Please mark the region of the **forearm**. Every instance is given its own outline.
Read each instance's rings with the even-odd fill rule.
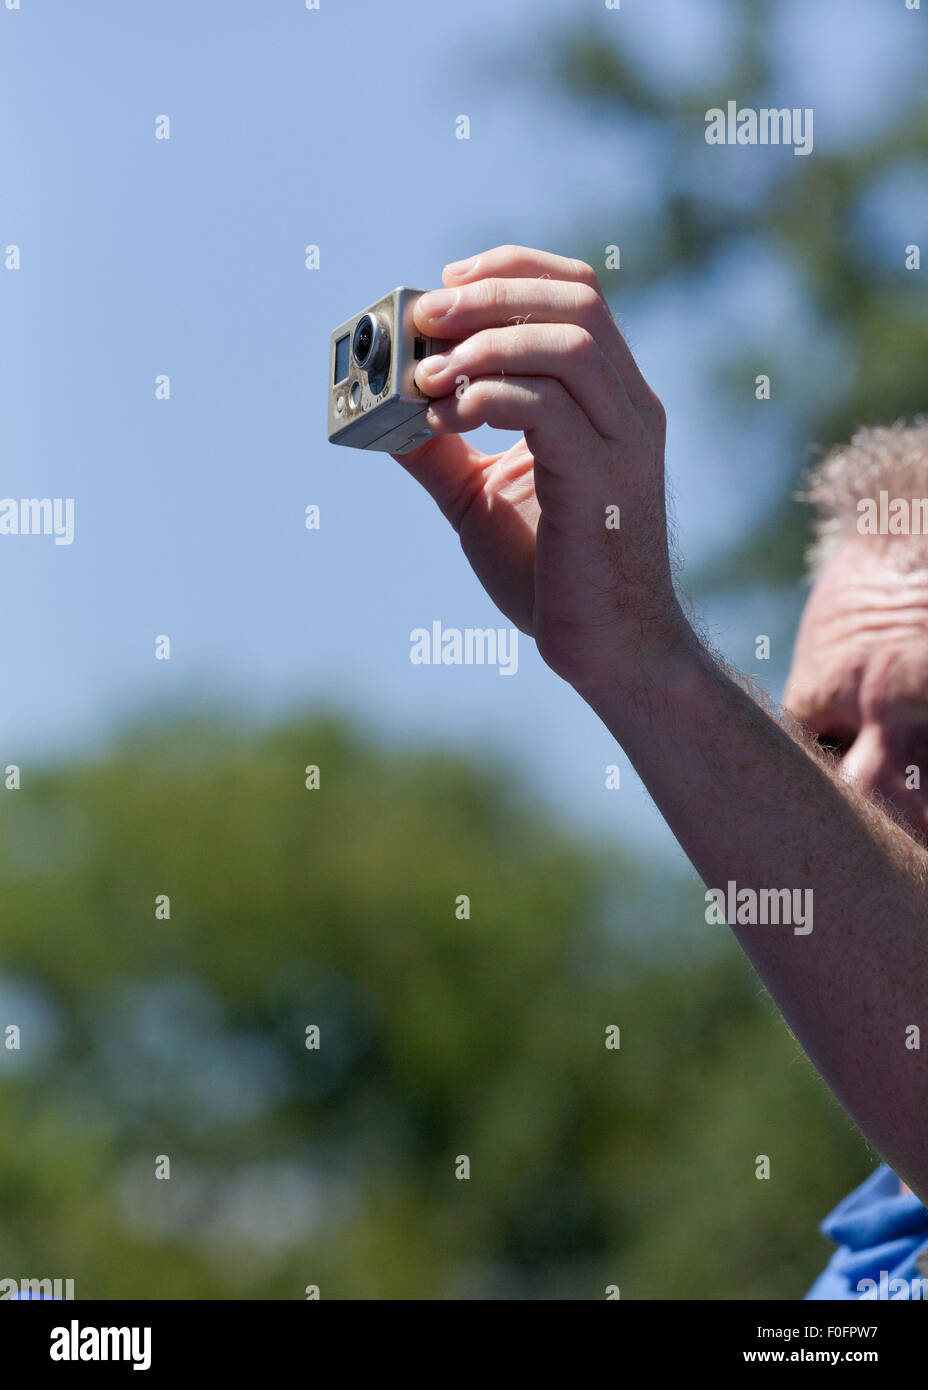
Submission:
[[[922,1025],[928,985],[922,938],[928,915],[928,855],[867,801],[852,792],[710,660],[687,627],[678,629],[668,545],[664,477],[665,415],[614,321],[591,266],[525,248],[505,245],[444,269],[445,290],[422,296],[415,310],[419,332],[456,343],[452,349],[418,363],[415,381],[432,398],[425,421],[438,438],[404,458],[458,530],[465,553],[490,594],[520,630],[531,632],[546,663],[581,692],[623,745],[688,856],[711,889],[813,891],[812,932],[797,935],[792,925],[734,925],[740,940],[804,1047],[867,1136],[924,1199],[928,1194],[928,1087],[922,1082],[920,1052],[906,1047],[906,1028]],[[462,437],[480,425],[519,431],[523,436],[502,455],[483,455]],[[641,642],[665,644],[660,659],[643,660]]]
[[[732,680],[694,639],[649,668],[621,675],[610,693],[585,696],[621,744],[707,888],[743,890],[782,889],[812,892],[812,930],[787,924],[730,925],[805,1050],[872,1144],[923,1199],[928,1199],[928,1097],[921,1052],[907,1045],[907,1029],[928,1023],[928,961],[924,942],[928,917],[928,854],[886,815],[846,785]]]

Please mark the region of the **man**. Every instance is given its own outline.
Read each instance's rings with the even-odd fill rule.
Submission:
[[[928,430],[867,433],[820,468],[811,495],[821,510],[820,572],[803,618],[783,715],[776,715],[713,655],[686,616],[674,587],[664,488],[665,415],[613,321],[590,266],[518,246],[502,246],[444,268],[444,289],[422,296],[415,313],[421,332],[454,341],[452,349],[418,364],[416,382],[432,400],[426,420],[437,436],[398,460],[425,486],[456,530],[477,577],[509,620],[536,640],[541,656],[598,714],[621,744],[707,888],[729,905],[728,921],[796,1037],[873,1147],[889,1162],[825,1223],[843,1248],[809,1296],[858,1298],[861,1268],[914,1276],[917,1252],[928,1243],[928,1093],[917,1031],[928,1022],[928,781],[928,598],[928,544],[917,537],[861,533],[857,499],[908,496],[928,460]],[[500,455],[484,456],[462,436],[483,423],[525,434]],[[807,904],[802,919],[759,914],[750,907],[758,902]]]
[[[810,556],[814,586],[802,617],[785,698],[786,706],[838,761],[841,775],[897,816],[922,845],[928,841],[928,523],[928,501],[919,495],[928,483],[928,423],[917,426],[859,430],[849,446],[835,449],[810,476],[806,498],[816,508],[816,541]],[[883,1164],[828,1216],[821,1229],[841,1247],[807,1298],[925,1297],[924,1247],[928,1247],[928,1210]]]

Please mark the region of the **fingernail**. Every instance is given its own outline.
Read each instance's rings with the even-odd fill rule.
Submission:
[[[476,256],[466,259],[449,263],[445,266],[445,270],[454,276],[458,277],[467,274],[472,269],[476,262]]]
[[[419,304],[427,317],[434,320],[444,317],[452,310],[457,301],[459,292],[455,290],[447,290],[443,289],[428,292],[421,297]]]

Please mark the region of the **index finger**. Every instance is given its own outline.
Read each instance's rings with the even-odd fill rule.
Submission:
[[[585,284],[601,293],[597,276],[592,267],[583,261],[517,245],[508,244],[498,246],[465,260],[450,263],[444,267],[442,278],[445,285],[453,287],[488,277],[515,278],[547,278]]]
[[[550,280],[583,285],[595,292],[604,311],[605,340],[601,345],[617,368],[632,402],[655,434],[664,436],[664,414],[662,405],[644,377],[633,354],[612,314],[594,269],[586,262],[515,244],[505,244],[480,253],[468,260],[449,263],[443,270],[442,279],[447,288],[460,288],[489,278],[517,280],[522,279]]]

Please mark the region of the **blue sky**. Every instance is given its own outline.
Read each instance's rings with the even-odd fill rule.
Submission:
[[[298,0],[86,0],[25,0],[11,13],[0,0],[0,80],[5,104],[0,157],[0,245],[21,245],[22,270],[0,271],[1,495],[75,497],[76,542],[65,548],[39,537],[0,541],[0,764],[80,755],[128,715],[215,696],[265,716],[323,700],[357,714],[378,734],[408,745],[426,740],[505,752],[568,817],[603,832],[614,826],[654,847],[670,842],[629,772],[620,794],[603,791],[603,768],[618,756],[610,736],[522,641],[518,677],[506,680],[489,668],[413,668],[408,633],[418,625],[495,626],[499,621],[430,501],[389,457],[328,446],[324,433],[329,330],[396,284],[435,285],[444,262],[510,240],[573,254],[588,211],[605,244],[620,237],[622,213],[653,197],[657,174],[647,140],[569,105],[530,78],[553,23],[573,27],[588,15],[656,80],[686,85],[721,64],[741,7],[714,0],[625,0],[618,13],[572,0],[470,0],[465,4],[323,0],[317,13]],[[696,560],[746,525],[793,460],[775,428],[746,471],[739,428],[704,391],[707,359],[762,318],[802,323],[802,293],[773,254],[762,250],[704,281],[682,306],[666,288],[634,306],[629,337],[670,416],[669,457],[684,553]],[[788,2],[779,11],[777,101],[815,107],[818,148],[856,137],[905,100],[923,52],[910,38],[924,17],[895,4]],[[741,663],[749,659],[748,635],[772,625],[774,599],[744,618],[721,608],[707,615],[719,642]],[[307,534],[302,519],[308,503],[321,506],[322,530]],[[172,662],[154,661],[155,636],[171,636]],[[157,374],[171,375],[172,400],[155,401]],[[321,270],[304,269],[306,244],[321,247]],[[455,116],[470,115],[471,140],[454,139]],[[170,115],[172,139],[155,140],[155,117]]]

